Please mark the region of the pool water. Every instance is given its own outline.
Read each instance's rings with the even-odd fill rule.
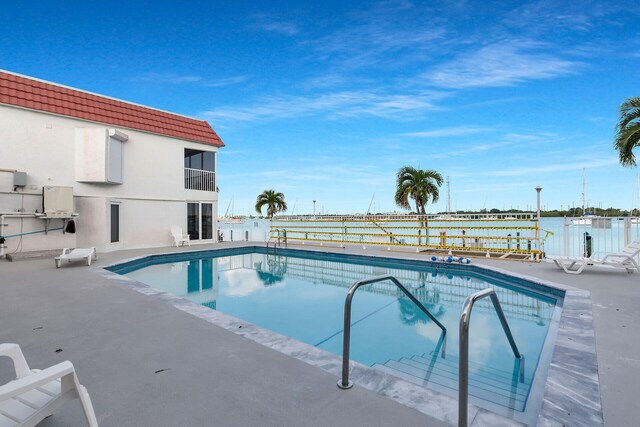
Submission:
[[[194,254],[171,260],[165,257],[152,262],[112,270],[140,282],[336,354],[342,355],[344,301],[348,290],[355,281],[383,274],[394,275],[447,329],[446,343],[442,338],[441,330],[389,281],[362,286],[356,293],[352,304],[351,359],[361,363],[453,396],[457,396],[459,315],[465,298],[471,293],[490,287],[496,291],[518,347],[525,356],[524,381],[518,379],[518,365],[489,298],[477,302],[472,313],[469,344],[469,392],[472,402],[493,409],[499,407],[514,411],[524,411],[550,327],[558,317],[560,297],[537,293],[499,277],[485,277],[460,267],[455,270],[440,268],[431,263],[369,258],[364,261],[355,257],[345,258],[333,254],[296,255],[296,251],[258,252],[201,258]]]

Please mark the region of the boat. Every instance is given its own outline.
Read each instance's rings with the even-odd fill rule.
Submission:
[[[586,226],[591,227],[594,218],[600,218],[600,217],[591,213],[586,210],[586,168],[583,168],[583,179],[582,186],[583,184],[582,195],[582,209],[583,215],[580,217],[572,220],[572,225],[577,226]]]
[[[237,216],[233,216],[235,217],[223,217],[219,219],[219,220],[225,224],[241,224],[245,222],[244,218]]]
[[[234,195],[232,195],[228,206],[224,216],[220,217],[218,220],[224,224],[241,224],[245,222],[245,219],[240,216],[234,215],[233,211],[234,209]]]
[[[599,217],[596,215],[594,215],[588,212],[585,212],[585,213],[582,217],[578,218],[572,220],[572,224],[575,226],[591,226],[593,217]]]

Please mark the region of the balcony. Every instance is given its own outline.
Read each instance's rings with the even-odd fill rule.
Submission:
[[[215,176],[215,172],[189,168],[184,168],[184,183],[185,189],[197,190],[206,191],[216,191]]]

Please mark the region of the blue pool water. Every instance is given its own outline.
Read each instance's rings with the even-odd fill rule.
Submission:
[[[457,388],[458,334],[459,317],[463,302],[470,293],[490,287],[496,290],[516,342],[526,359],[524,382],[518,381],[517,364],[489,299],[477,302],[472,315],[470,335],[470,395],[477,403],[490,408],[499,407],[523,412],[540,362],[549,351],[546,341],[550,328],[558,318],[561,295],[536,292],[526,288],[517,280],[495,274],[490,278],[473,269],[402,260],[365,258],[285,250],[274,254],[257,248],[223,252],[219,255],[184,254],[114,266],[111,270],[141,282],[339,355],[342,351],[343,309],[347,291],[355,281],[383,274],[394,275],[447,328],[446,353],[442,358],[441,330],[389,281],[360,287],[354,298],[352,310],[351,357],[355,361],[454,396]]]

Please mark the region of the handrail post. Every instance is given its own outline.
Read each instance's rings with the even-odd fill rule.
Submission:
[[[489,296],[495,309],[515,357],[520,360],[519,373],[519,381],[524,382],[524,356],[519,351],[507,322],[495,291],[491,287],[468,296],[464,302],[460,318],[459,331],[459,400],[458,423],[458,427],[467,427],[468,423],[468,359],[469,343],[468,334],[472,309],[476,301]]]
[[[354,292],[362,283],[356,282],[349,291],[345,300],[344,313],[343,344],[342,376],[340,381],[338,383],[338,387],[344,390],[352,388],[354,384],[349,379],[349,366],[350,344],[351,305]]]
[[[468,318],[468,314],[465,309],[467,305],[468,299],[463,307],[463,312],[460,319],[459,334],[459,386],[458,384],[459,398],[458,425],[466,427],[469,424],[467,418],[468,414],[468,333],[469,323]]]
[[[345,299],[344,314],[343,345],[342,374],[337,384],[339,388],[344,390],[352,388],[353,384],[349,379],[349,365],[350,343],[351,307],[353,296],[358,288],[363,285],[389,280],[393,283],[413,302],[443,331],[443,340],[446,340],[446,329],[443,324],[439,321],[394,277],[390,275],[382,275],[367,279],[356,281],[349,290]],[[446,342],[442,350],[444,354]]]

